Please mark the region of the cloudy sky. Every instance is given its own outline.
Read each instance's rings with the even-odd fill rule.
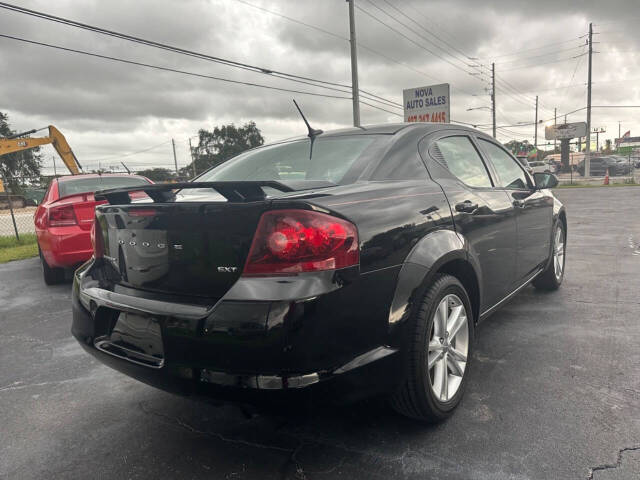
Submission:
[[[489,72],[492,61],[496,64],[497,120],[500,140],[516,139],[533,141],[534,125],[517,126],[535,121],[535,95],[539,95],[539,119],[550,120],[556,107],[559,116],[586,106],[587,55],[586,37],[589,21],[594,23],[593,106],[640,105],[640,68],[638,55],[640,10],[636,0],[602,2],[545,0],[521,2],[516,0],[477,1],[357,0],[356,21],[359,49],[360,89],[401,105],[403,88],[447,83],[451,85],[451,119],[475,124],[490,130]],[[328,129],[352,125],[351,100],[274,90],[138,66],[0,38],[0,111],[8,113],[14,129],[21,131],[53,124],[64,133],[84,167],[117,165],[121,159],[136,170],[148,165],[172,168],[171,138],[175,139],[179,167],[189,162],[187,140],[201,128],[211,129],[219,124],[255,121],[268,142],[306,132],[290,100],[297,98],[314,127]],[[16,5],[154,41],[263,68],[344,85],[350,85],[348,9],[345,0],[183,0],[179,1],[11,0]],[[347,93],[294,82],[95,33],[0,8],[0,34],[196,74],[318,94],[349,97]],[[640,136],[640,108],[593,108],[592,125],[608,130],[601,139],[618,137],[618,125]],[[401,121],[402,108],[366,100],[392,113],[361,105],[362,124]],[[44,147],[46,171],[51,172],[53,149]],[[567,121],[585,121],[585,109],[569,115]],[[539,128],[539,142],[543,143],[544,129]]]

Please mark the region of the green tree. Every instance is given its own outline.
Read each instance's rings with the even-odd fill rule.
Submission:
[[[7,181],[12,190],[17,193],[21,190],[20,185],[23,183],[19,177],[39,177],[42,163],[39,148],[35,148],[0,156],[0,173]],[[7,137],[16,133],[10,128],[8,115],[0,112],[0,137]]]
[[[165,182],[173,180],[177,177],[174,172],[168,169],[164,168],[151,168],[149,169],[141,170],[136,172],[136,174],[143,176],[155,182]]]
[[[534,145],[530,144],[527,140],[522,141],[512,140],[504,145],[506,148],[511,151],[514,155],[519,156],[528,156],[534,149]]]
[[[198,133],[199,140],[197,146],[193,148],[192,154],[195,162],[196,170],[198,174],[212,167],[216,166],[237,155],[247,150],[264,144],[264,139],[256,125],[252,120],[241,127],[237,127],[233,124],[216,127],[211,132],[201,128]],[[181,169],[181,174],[187,176],[193,176],[193,163]]]

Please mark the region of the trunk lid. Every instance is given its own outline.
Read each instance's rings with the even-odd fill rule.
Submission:
[[[291,193],[303,190],[320,189],[335,185],[324,181],[298,182],[295,186],[275,181],[239,181],[235,182],[191,182],[171,184],[156,184],[137,187],[119,188],[96,192],[95,196],[98,201],[106,200],[109,204],[96,208],[96,234],[102,234],[104,247],[105,271],[113,282],[126,287],[180,295],[191,295],[218,299],[228,291],[242,273],[260,217],[272,205],[271,192]]]
[[[245,203],[177,203],[124,205],[115,207],[107,206],[98,208],[96,212],[96,228],[102,232],[105,248],[105,259],[117,273],[117,283],[129,287],[167,293],[221,298],[241,275],[260,215],[268,207],[266,202]]]

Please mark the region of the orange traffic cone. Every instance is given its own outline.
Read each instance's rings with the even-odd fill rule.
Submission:
[[[605,185],[609,185],[609,170],[607,167],[606,173],[603,184]]]

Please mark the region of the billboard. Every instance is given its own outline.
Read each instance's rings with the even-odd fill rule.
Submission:
[[[560,139],[568,139],[580,137],[585,137],[587,134],[587,127],[586,122],[577,122],[571,123],[545,126],[545,139],[549,140]]]
[[[404,122],[425,122],[446,123],[450,123],[450,88],[449,83],[429,86],[412,88],[403,90]]]

